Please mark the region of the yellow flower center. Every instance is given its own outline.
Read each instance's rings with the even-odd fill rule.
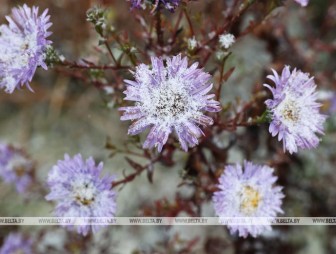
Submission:
[[[282,111],[283,118],[287,120],[287,121],[296,122],[299,120],[299,109],[298,109],[293,101],[288,101],[284,106],[284,107]]]
[[[86,198],[80,197],[82,196],[76,195],[78,196],[75,196],[76,201],[80,203],[85,206],[87,206],[94,202],[95,198],[94,200],[94,197],[88,199]]]
[[[83,182],[79,181],[79,182],[74,183],[73,188],[74,194],[74,198],[77,202],[77,203],[82,205],[85,206],[89,206],[95,201],[96,191],[96,190],[93,184],[89,182]]]
[[[240,211],[245,214],[248,215],[249,215],[255,212],[259,205],[261,200],[261,197],[259,192],[253,188],[249,186],[245,186],[242,190],[240,194]]]

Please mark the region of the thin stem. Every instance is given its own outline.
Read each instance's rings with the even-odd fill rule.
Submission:
[[[178,17],[177,21],[174,27],[173,37],[170,44],[172,45],[176,42],[177,32],[179,28],[183,15],[184,11],[183,13],[183,10],[181,10]]]
[[[238,127],[242,127],[258,125],[267,122],[266,115],[263,114],[263,116],[258,116],[253,118],[248,116],[246,121],[245,113],[260,99],[264,100],[264,97],[266,97],[268,93],[260,92],[253,97],[251,101],[247,102],[242,108],[236,115],[235,117],[229,120],[228,120],[224,123],[219,123],[218,126],[223,130],[234,130]]]
[[[234,16],[230,22],[231,23],[235,23],[246,10],[253,4],[258,0],[245,0],[241,5],[239,8],[239,10],[237,14],[237,15]]]
[[[186,8],[184,8],[184,13],[188,23],[190,31],[191,36],[194,36],[194,31],[192,23]]]
[[[131,181],[137,176],[139,175],[148,168],[154,164],[159,160],[159,157],[156,158],[152,160],[146,165],[142,167],[135,172],[124,177],[124,179],[117,181],[112,182],[112,188],[114,188],[119,185],[124,184]]]
[[[115,70],[128,69],[132,67],[128,66],[121,66],[101,65],[95,65],[91,63],[82,64],[75,62],[71,62],[66,60],[62,62],[61,61],[60,66],[71,68],[80,69],[91,69],[108,70],[106,69]]]
[[[223,33],[231,27],[232,27],[233,24],[237,22],[237,21],[245,11],[257,1],[258,0],[245,0],[241,5],[238,12],[231,20],[224,24],[222,28],[219,28],[216,33],[216,35],[204,42],[195,52],[196,55],[200,50],[204,49],[204,47],[208,45],[213,41],[218,39],[219,35]]]
[[[113,60],[114,64],[117,66],[119,66],[119,64],[115,57],[114,56],[109,44],[108,43],[105,38],[104,40],[104,44],[106,47],[110,55]]]
[[[161,24],[162,20],[161,19],[161,4],[159,3],[157,8],[156,15],[156,30],[158,43],[160,47],[163,47],[164,43],[163,36],[163,32]]]
[[[127,150],[118,150],[118,149],[115,151],[121,154],[124,154],[131,155],[143,158],[148,158],[143,154],[141,154]]]
[[[221,93],[221,89],[222,89],[224,73],[225,65],[226,61],[231,54],[231,52],[229,52],[224,58],[222,61],[220,72],[219,84],[218,88],[216,92],[216,100],[219,101]]]
[[[128,51],[124,51],[125,55],[126,54],[134,67],[135,66],[137,65],[136,60],[135,58],[134,60],[134,55],[132,54]],[[117,35],[113,34],[112,36],[113,38],[117,43],[120,47],[121,48],[125,47],[124,46],[120,40]],[[120,64],[119,62],[118,64]]]
[[[223,75],[225,66],[225,62],[224,59],[221,65],[220,71],[220,75],[218,88],[216,92],[216,100],[219,101],[221,93],[223,81]]]

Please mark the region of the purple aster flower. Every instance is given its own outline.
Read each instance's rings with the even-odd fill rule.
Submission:
[[[33,240],[24,238],[20,233],[12,233],[8,235],[4,241],[4,243],[0,250],[0,254],[10,254],[14,253],[27,254],[31,254],[33,253],[32,248],[32,241]]]
[[[157,9],[160,4],[166,9],[172,12],[173,12],[180,2],[180,0],[140,0],[129,0],[131,3],[131,8],[141,9],[145,9],[146,7],[146,3],[148,3],[154,5],[153,10],[154,11]]]
[[[211,90],[213,85],[210,82],[211,76],[201,69],[197,68],[198,63],[194,63],[192,66],[188,67],[187,57],[183,58],[179,55],[171,58],[167,58],[165,63],[161,58],[151,57],[152,67],[144,64],[138,65],[134,74],[136,81],[126,80],[127,88],[125,92],[126,96],[125,100],[136,101],[134,106],[120,108],[124,113],[120,120],[137,120],[129,127],[128,134],[135,135],[143,131],[148,127],[152,127],[143,146],[145,148],[150,148],[157,147],[159,152],[167,141],[170,134],[174,129],[183,150],[188,151],[188,146],[192,147],[198,144],[198,138],[204,134],[198,125],[204,126],[213,124],[213,119],[203,114],[203,111],[216,112],[220,111],[220,107],[219,103],[213,99],[214,94],[206,94]]]
[[[264,165],[255,165],[250,162],[245,161],[243,167],[238,164],[235,166],[226,166],[225,170],[219,179],[218,191],[214,193],[213,202],[216,214],[220,217],[260,217],[275,218],[278,213],[283,213],[281,208],[283,195],[282,191],[282,187],[277,186],[273,186],[277,179],[277,177],[273,175],[273,169]],[[246,237],[250,234],[255,237],[265,231],[270,231],[271,229],[270,225],[228,225],[231,235],[238,231],[239,236]]]
[[[315,148],[319,143],[319,138],[315,133],[323,134],[323,126],[326,116],[319,113],[320,104],[316,102],[317,96],[315,91],[316,87],[313,76],[311,79],[308,74],[295,69],[291,73],[288,65],[283,70],[280,77],[273,69],[273,75],[268,76],[275,84],[274,88],[266,84],[265,85],[272,93],[274,98],[265,101],[265,103],[271,114],[271,121],[269,130],[273,137],[278,135],[278,141],[283,140],[283,145],[284,151],[288,150],[291,154],[298,151],[298,147],[305,149]]]
[[[10,145],[4,144],[0,144],[0,175],[6,183],[13,183],[16,185],[16,189],[19,193],[23,193],[31,186],[33,182],[34,170],[34,163],[22,149],[16,148]]]
[[[103,168],[103,162],[96,166],[92,156],[85,161],[84,161],[81,155],[77,154],[72,158],[65,154],[64,160],[57,163],[49,173],[47,182],[51,191],[46,197],[47,200],[52,200],[56,201],[57,205],[54,211],[56,216],[71,217],[114,217],[116,210],[116,193],[110,188],[114,177],[100,177],[100,174]],[[90,225],[81,225],[77,227],[77,232],[86,236],[91,227]],[[95,232],[102,226],[97,225],[92,225],[92,231]],[[72,225],[67,227],[72,230]]]
[[[310,0],[293,0],[298,3],[302,6],[304,7],[308,5],[309,1]]]
[[[52,25],[49,21],[50,16],[47,15],[48,10],[46,10],[38,17],[38,7],[29,8],[26,4],[21,7],[13,8],[11,16],[7,16],[6,18],[9,24],[0,26],[0,88],[4,88],[7,93],[12,93],[15,89],[25,85],[31,90],[29,83],[32,79],[37,67],[40,66],[45,69],[48,69],[44,61],[44,53],[47,46],[52,42],[46,39],[51,33],[46,30]]]

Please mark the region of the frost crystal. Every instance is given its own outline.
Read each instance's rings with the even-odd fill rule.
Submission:
[[[265,103],[268,109],[271,113],[272,120],[270,124],[269,130],[273,137],[278,135],[278,141],[283,140],[283,145],[284,151],[288,150],[291,154],[298,151],[298,147],[304,149],[316,148],[319,143],[319,139],[316,133],[323,134],[323,126],[326,116],[319,113],[320,104],[316,102],[317,97],[316,86],[314,82],[314,77],[310,78],[308,74],[295,69],[291,73],[288,65],[283,70],[280,77],[273,69],[273,75],[268,76],[275,84],[274,88],[266,84],[264,86],[271,90],[274,98],[266,101]]]
[[[226,49],[227,49],[232,46],[235,41],[235,39],[234,35],[230,34],[223,34],[219,36],[219,40],[220,46]]]
[[[23,150],[14,147],[10,145],[4,144],[0,144],[0,175],[6,183],[15,183],[16,189],[19,193],[23,193],[29,188],[33,181],[34,168],[34,164]]]
[[[13,254],[17,253],[18,254],[31,254],[33,253],[32,248],[32,242],[30,239],[26,239],[19,233],[12,233],[8,235],[4,241],[4,243],[0,250],[0,254],[9,254],[13,253]]]
[[[51,33],[46,30],[52,25],[49,21],[50,16],[47,15],[48,10],[46,10],[38,17],[38,7],[29,8],[26,4],[21,7],[13,8],[11,16],[7,16],[6,18],[10,25],[0,25],[0,88],[4,89],[8,93],[12,93],[15,89],[25,85],[31,90],[29,83],[32,79],[37,67],[40,66],[47,70],[47,66],[44,61],[46,47],[52,43],[46,39]]]
[[[203,133],[199,125],[205,126],[214,124],[212,118],[203,114],[203,111],[216,112],[220,111],[220,107],[219,103],[213,99],[214,94],[206,94],[211,90],[213,85],[209,82],[212,77],[201,69],[197,68],[198,63],[194,63],[192,66],[188,67],[187,57],[183,58],[179,55],[166,59],[166,66],[161,58],[153,57],[151,69],[148,65],[141,64],[136,68],[135,77],[135,81],[125,80],[127,84],[127,88],[125,92],[126,96],[125,100],[136,101],[134,106],[120,108],[124,113],[120,120],[136,120],[130,127],[128,131],[129,135],[135,135],[143,131],[148,127],[152,127],[143,146],[145,148],[150,148],[157,147],[159,152],[167,141],[170,134],[174,130],[183,149],[187,152],[188,146],[192,147],[198,144],[198,139]]]
[[[266,217],[270,219],[275,218],[278,213],[283,213],[281,208],[283,195],[282,191],[282,187],[277,186],[273,186],[277,179],[277,177],[273,175],[273,169],[264,165],[256,165],[249,162],[245,161],[243,167],[238,164],[235,166],[226,166],[224,172],[219,179],[218,191],[214,193],[213,200],[214,207],[216,214],[220,217]],[[266,231],[270,231],[271,227],[268,225],[228,225],[231,235],[238,231],[239,236],[246,237],[250,234],[254,237]]]
[[[110,177],[100,177],[100,174],[103,168],[103,164],[101,162],[97,167],[92,157],[84,161],[79,153],[72,158],[66,155],[64,161],[58,161],[57,165],[53,167],[48,176],[48,185],[52,191],[46,196],[46,200],[53,200],[57,202],[57,205],[55,211],[56,216],[73,217],[114,217],[116,209],[115,192],[111,188],[111,184],[114,178]],[[90,225],[81,225],[77,227],[77,232],[86,236],[91,227]],[[99,229],[100,225],[92,225],[93,232],[95,232]],[[73,227],[69,226],[67,227],[71,229]]]
[[[197,46],[198,43],[195,37],[195,36],[193,37],[188,39],[187,44],[188,42],[188,49],[190,50],[194,50]]]

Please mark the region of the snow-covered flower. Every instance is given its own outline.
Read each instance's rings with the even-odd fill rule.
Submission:
[[[229,34],[223,34],[219,36],[219,42],[220,46],[226,49],[227,49],[232,46],[235,42],[235,36],[231,34],[227,33]]]
[[[32,248],[32,240],[30,239],[25,238],[24,236],[19,233],[10,233],[5,239],[3,244],[0,250],[0,254],[13,254],[17,253],[24,254],[31,254],[33,253]]]
[[[23,150],[7,144],[0,144],[0,175],[4,181],[4,182],[8,183],[12,183],[16,185],[16,190],[20,193],[25,192],[31,185],[33,181],[34,169],[34,163]]]
[[[314,81],[314,77],[310,78],[308,74],[295,69],[291,72],[289,66],[285,66],[280,77],[273,69],[273,75],[267,76],[275,83],[275,87],[265,84],[265,85],[272,93],[274,98],[266,100],[265,104],[266,104],[271,116],[271,121],[269,130],[273,137],[278,135],[278,141],[283,140],[283,145],[284,151],[288,150],[291,154],[298,151],[298,147],[304,149],[308,149],[316,147],[319,143],[319,137],[315,134],[323,134],[323,126],[326,116],[319,113],[320,104],[316,102],[317,96],[316,89],[316,85]]]
[[[197,40],[196,40],[195,36],[191,38],[190,37],[187,41],[188,47],[189,50],[193,50],[196,49],[196,48],[198,44]]]
[[[174,11],[176,7],[180,4],[181,0],[157,0],[153,1],[139,0],[129,0],[131,3],[131,8],[141,9],[145,9],[146,7],[146,3],[154,4],[153,11],[157,9],[157,8],[160,4],[166,9],[172,12]]]
[[[116,193],[110,188],[114,177],[100,177],[100,174],[103,168],[103,163],[100,163],[96,166],[92,156],[85,161],[84,161],[81,155],[78,154],[71,158],[67,155],[55,165],[49,173],[47,182],[51,191],[46,197],[46,199],[56,201],[57,205],[54,211],[56,216],[71,217],[114,217],[116,210]],[[77,228],[77,232],[86,236],[91,227],[90,225],[79,225]],[[94,233],[99,229],[100,225],[92,225],[92,230]],[[71,230],[73,226],[66,226]]]
[[[219,179],[218,190],[214,193],[213,200],[214,207],[216,214],[220,217],[266,217],[272,219],[276,217],[277,213],[283,213],[281,208],[283,195],[281,186],[273,186],[277,179],[277,177],[273,175],[273,169],[265,165],[258,165],[245,161],[243,167],[238,164],[234,166],[226,166],[224,172]],[[272,226],[263,224],[265,225],[227,225],[232,235],[237,231],[238,231],[239,236],[246,237],[250,234],[251,236],[255,237],[266,231],[270,231]]]
[[[52,25],[49,21],[48,10],[45,10],[39,17],[38,12],[38,7],[33,7],[31,8],[25,5],[12,9],[12,15],[6,17],[9,24],[0,26],[0,88],[5,90],[8,93],[12,93],[15,89],[25,85],[31,90],[29,83],[31,81],[38,66],[47,69],[44,59],[44,54],[46,47],[52,43],[46,39],[51,34],[47,29]]]
[[[302,6],[304,7],[308,5],[309,1],[310,0],[293,0],[298,3]]]
[[[179,55],[171,58],[166,58],[165,64],[162,58],[152,57],[152,67],[144,64],[138,65],[134,74],[136,81],[126,80],[127,88],[125,92],[126,96],[125,100],[135,101],[135,106],[123,107],[119,109],[125,112],[120,120],[137,120],[129,127],[128,134],[135,135],[143,131],[148,127],[152,127],[143,146],[145,148],[150,148],[157,147],[160,152],[163,146],[167,141],[170,134],[174,131],[177,135],[179,141],[183,150],[188,151],[188,146],[192,147],[198,144],[198,138],[204,134],[199,126],[213,125],[213,119],[203,114],[204,111],[215,112],[220,111],[220,104],[213,99],[214,94],[206,94],[211,90],[213,85],[210,83],[211,75],[198,68],[198,63],[195,63],[189,67],[187,57],[183,58]]]

